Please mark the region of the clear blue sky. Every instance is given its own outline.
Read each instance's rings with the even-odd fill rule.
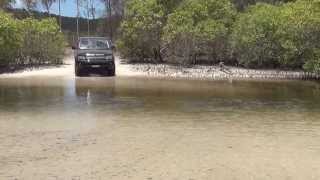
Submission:
[[[65,2],[61,4],[62,15],[64,16],[75,17],[77,13],[76,10],[76,0],[66,0]],[[103,12],[103,8],[104,8],[103,4],[98,0],[96,0],[96,4],[95,6],[97,13],[96,17],[102,16]],[[58,14],[58,3],[56,3],[52,6],[51,11],[51,13],[56,14]],[[15,7],[19,8],[23,8],[23,6],[21,2],[21,0],[16,0],[16,2]],[[43,10],[44,11],[42,7],[38,7],[38,8]],[[83,13],[82,16],[84,16]]]

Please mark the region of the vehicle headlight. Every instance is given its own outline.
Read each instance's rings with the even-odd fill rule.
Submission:
[[[91,53],[86,53],[86,56],[89,57],[94,57],[96,55]]]

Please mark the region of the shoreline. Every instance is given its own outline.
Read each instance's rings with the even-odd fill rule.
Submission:
[[[68,65],[69,64],[40,64],[38,65],[26,65],[8,66],[0,66],[0,75],[5,74],[15,74],[19,73],[24,72],[38,71],[48,69],[59,68],[63,66]]]
[[[320,80],[320,74],[309,73],[302,71],[267,70],[259,69],[250,69],[226,66],[224,70],[219,66],[199,65],[195,65],[188,67],[176,65],[164,64],[153,64],[139,63],[133,64],[127,63],[125,59],[121,59],[116,55],[116,76],[121,77],[142,77],[147,78],[170,79],[202,80],[226,80],[230,81],[237,80],[262,80],[266,81],[283,80]],[[73,54],[69,52],[64,60],[64,64],[60,65],[44,66],[23,69],[15,72],[0,73],[0,78],[6,78],[36,77],[65,77],[74,78],[74,61]]]
[[[265,80],[320,80],[320,74],[310,73],[302,71],[295,71],[273,70],[251,69],[226,66],[226,70],[221,70],[220,66],[194,65],[190,67],[186,67],[167,64],[144,64],[140,63],[134,64],[130,64],[123,62],[123,66],[127,66],[127,70],[128,68],[134,76],[144,77],[161,78],[179,79],[202,80]]]

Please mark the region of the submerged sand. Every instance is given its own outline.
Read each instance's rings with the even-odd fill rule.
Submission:
[[[233,180],[281,180],[285,179],[296,180],[320,180],[320,140],[319,85],[304,82],[258,83],[249,82],[232,84],[223,82],[151,80],[140,78],[80,78],[48,77],[42,78],[30,76],[23,78],[0,78],[0,180],[7,180],[210,180],[214,179]]]

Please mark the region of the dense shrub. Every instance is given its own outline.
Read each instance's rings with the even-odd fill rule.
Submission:
[[[253,68],[268,68],[303,69],[315,72],[320,72],[320,0],[256,0],[248,2],[254,4],[244,11],[236,11],[233,4],[227,0],[132,0],[127,3],[125,20],[122,24],[122,36],[118,42],[119,51],[124,57],[141,61],[147,59],[162,60],[184,64],[199,63],[204,59],[211,64],[215,64],[221,61],[234,65],[240,65]],[[256,2],[270,2],[269,4]]]
[[[319,67],[319,55],[320,17],[320,9],[319,2],[311,0],[307,0],[305,1],[298,1],[294,3],[289,3],[279,6],[274,6],[266,4],[259,4],[250,8],[244,13],[240,14],[238,19],[235,24],[233,29],[232,40],[234,46],[235,56],[239,61],[242,64],[247,67],[253,67],[260,68],[265,67],[298,68],[302,68],[303,67],[311,71],[317,71],[317,67]]]
[[[254,5],[258,3],[266,3],[274,5],[278,5],[284,3],[297,1],[295,0],[233,0],[231,1],[235,4],[236,8],[240,11],[243,11],[251,5]]]
[[[162,37],[163,35],[163,28],[166,24],[167,20],[169,14],[176,9],[176,7],[184,0],[132,0],[128,1],[126,5],[125,18],[121,26],[121,36],[117,42],[120,52],[123,56],[129,58],[130,60],[147,61],[153,60],[154,61],[162,62],[162,56],[160,56],[160,51],[163,47]]]
[[[21,49],[21,53],[22,63],[27,64],[56,64],[62,63],[62,59],[64,54],[64,50],[65,44],[63,35],[60,31],[55,19],[36,20],[29,18],[28,19],[22,20],[21,23],[23,31],[24,39],[23,44],[23,48]]]
[[[0,12],[0,66],[15,65],[29,65],[52,64],[62,63],[63,54],[64,52],[65,42],[63,36],[63,34],[59,32],[59,27],[54,19],[35,20],[35,19],[16,20],[6,13]]]
[[[122,35],[117,44],[122,55],[127,58],[141,60],[150,59],[162,61],[164,57],[161,50],[168,49],[170,54],[169,60],[175,59],[181,57],[187,60],[183,62],[190,63],[190,58],[200,53],[199,48],[206,52],[210,51],[210,54],[218,54],[217,57],[225,52],[227,42],[226,38],[235,13],[233,6],[228,0],[195,0],[197,1],[185,0],[132,0],[127,3],[125,19],[122,24],[121,30]],[[211,52],[211,48],[216,51]],[[175,45],[181,45],[178,47]],[[185,48],[187,51],[183,51]]]
[[[20,30],[19,24],[10,16],[0,11],[0,65],[4,65],[15,60],[18,56],[18,50],[20,49],[22,41],[22,34]]]
[[[156,1],[158,0],[130,0],[126,6],[126,10],[125,19],[122,25],[122,36],[119,40],[117,44],[123,56],[128,57],[132,59],[141,59],[141,60],[154,57],[154,49],[159,49],[161,36],[161,32],[163,24],[162,19],[164,16],[163,6]]]
[[[276,33],[279,22],[279,7],[274,6],[266,4],[258,4],[250,8],[244,13],[240,15],[233,28],[232,41],[234,46],[235,56],[238,59],[239,63],[247,67],[256,67],[277,66],[280,59],[281,53],[281,47],[276,36],[275,37]]]
[[[301,0],[294,3],[290,3],[285,6],[284,7],[281,13],[282,19],[278,36],[282,44],[282,46],[285,50],[283,54],[283,58],[280,60],[281,64],[286,66],[299,65],[303,65],[303,68],[309,71],[320,72],[320,6],[320,1],[316,0]]]
[[[186,0],[182,6],[169,16],[167,24],[164,30],[164,39],[166,43],[170,45],[169,51],[171,51],[170,56],[173,59],[182,59],[186,63],[196,63],[197,59],[197,56],[204,54],[210,55],[211,60],[222,60],[228,58],[227,48],[228,46],[227,41],[229,33],[229,28],[233,22],[233,19],[236,13],[234,8],[228,0]]]

